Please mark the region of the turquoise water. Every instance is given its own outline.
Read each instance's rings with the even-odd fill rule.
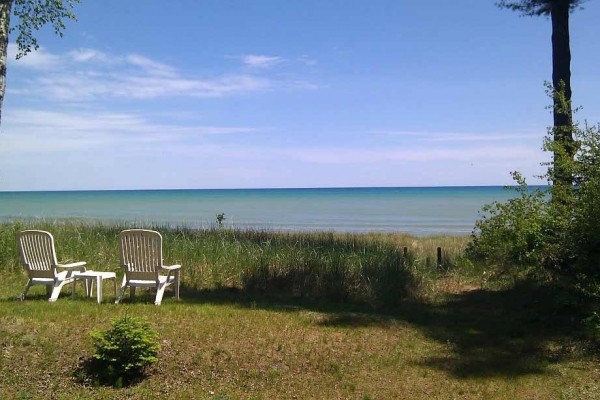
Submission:
[[[503,201],[514,196],[514,192],[496,186],[482,187],[381,188],[287,189],[166,190],[120,191],[19,192],[0,192],[0,220],[47,218],[78,218],[111,222],[123,222],[131,225],[153,223],[164,225],[184,225],[194,227],[208,228],[215,225],[216,213],[225,213],[225,223],[226,227],[303,231],[318,230],[356,232],[405,232],[419,235],[442,234],[467,234],[471,232],[482,206],[495,200]]]

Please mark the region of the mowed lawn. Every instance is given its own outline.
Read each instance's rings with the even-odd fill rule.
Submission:
[[[0,399],[72,399],[76,398],[125,399],[461,399],[600,399],[600,365],[585,342],[574,339],[573,328],[576,323],[564,307],[558,306],[557,293],[551,288],[532,285],[517,285],[509,289],[495,290],[472,287],[439,295],[431,300],[410,300],[387,314],[364,307],[289,299],[271,299],[267,296],[254,297],[233,289],[194,290],[184,287],[178,303],[168,291],[161,306],[152,306],[152,296],[142,291],[135,301],[115,305],[110,285],[105,285],[105,302],[99,305],[92,299],[85,299],[79,286],[76,299],[70,298],[70,286],[66,286],[57,303],[46,302],[44,287],[34,287],[25,302],[15,300],[26,280],[24,275],[14,272],[5,274],[0,282]],[[112,319],[125,314],[139,316],[151,322],[160,334],[159,362],[149,369],[146,379],[123,388],[94,386],[81,368],[93,352],[89,330],[109,328]]]

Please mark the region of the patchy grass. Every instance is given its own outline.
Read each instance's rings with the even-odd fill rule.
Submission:
[[[219,398],[224,399],[263,398],[304,398],[527,399],[596,399],[600,372],[597,362],[584,354],[582,345],[571,337],[572,322],[564,315],[548,313],[556,308],[548,302],[552,289],[518,287],[507,291],[477,290],[450,296],[434,303],[422,302],[404,304],[393,314],[383,315],[343,306],[310,304],[290,304],[241,298],[235,294],[208,293],[178,302],[168,296],[161,307],[140,303],[118,305],[62,296],[57,303],[47,303],[42,289],[33,299],[20,302],[4,296],[0,302],[1,373],[0,390],[4,398],[93,398]],[[146,379],[126,388],[94,387],[81,372],[82,362],[94,352],[88,332],[93,329],[109,327],[113,317],[126,314],[139,316],[149,321],[159,332],[161,348],[158,364],[152,367]],[[19,291],[2,283],[2,293]]]
[[[25,302],[15,300],[26,281],[12,252],[0,249],[3,273],[0,288],[0,397],[10,399],[67,399],[78,398],[251,399],[293,398],[304,399],[340,398],[359,399],[600,399],[600,367],[584,341],[576,336],[580,315],[576,304],[565,301],[570,295],[559,287],[523,283],[489,290],[455,271],[444,275],[428,274],[426,279],[419,278],[420,268],[410,269],[417,282],[431,282],[429,295],[408,296],[391,309],[377,310],[367,302],[334,302],[322,297],[273,294],[246,290],[239,283],[235,267],[218,271],[208,264],[214,260],[199,237],[186,231],[164,235],[170,249],[165,262],[182,262],[184,269],[198,268],[194,275],[186,274],[186,288],[179,303],[167,292],[160,308],[152,305],[152,295],[141,291],[139,301],[115,305],[110,285],[105,285],[105,303],[98,305],[94,299],[85,299],[79,285],[76,300],[71,299],[68,285],[56,303],[47,303],[44,288],[35,286]],[[108,328],[115,317],[127,314],[144,318],[160,333],[159,362],[150,368],[145,379],[123,388],[97,386],[85,375],[84,362],[94,353],[89,331]],[[89,260],[93,269],[115,269],[117,227],[95,236],[82,229],[50,227],[57,240],[60,257]],[[182,248],[193,248],[197,254],[184,261]],[[222,245],[229,250],[238,244],[225,240]],[[379,236],[370,243],[394,239]],[[11,242],[0,232],[0,237],[9,247]],[[197,285],[191,281],[192,276],[204,283]],[[0,225],[11,234],[16,229]],[[179,242],[190,237],[188,245]]]

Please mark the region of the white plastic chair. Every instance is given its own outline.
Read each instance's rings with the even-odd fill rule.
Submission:
[[[164,292],[167,287],[174,284],[175,297],[179,300],[180,274],[181,265],[163,266],[162,247],[162,237],[159,232],[142,229],[131,229],[122,231],[119,236],[120,265],[124,270],[124,274],[120,294],[115,303],[119,303],[123,298],[126,288],[130,286],[130,298],[134,299],[136,287],[156,287],[155,305],[161,305]],[[161,272],[167,272],[167,275],[161,275]]]
[[[79,271],[85,271],[86,262],[78,262],[66,264],[59,264],[57,261],[53,237],[51,233],[45,231],[35,230],[26,230],[18,233],[18,244],[20,255],[20,261],[29,278],[20,299],[24,300],[29,288],[34,285],[45,285],[50,296],[48,301],[53,302],[57,300],[61,290],[64,285],[73,282],[75,274]],[[64,269],[58,273],[57,269]],[[86,294],[89,291],[86,285]]]

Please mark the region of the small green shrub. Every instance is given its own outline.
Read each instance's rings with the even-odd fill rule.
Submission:
[[[549,204],[544,193],[538,189],[530,190],[522,176],[516,172],[511,173],[518,186],[506,188],[515,190],[518,196],[504,203],[496,202],[483,207],[481,217],[476,223],[471,242],[467,247],[466,252],[470,258],[488,263],[494,263],[502,268],[517,266],[540,264],[544,256],[548,210]]]
[[[96,363],[98,378],[102,381],[119,386],[134,379],[142,377],[146,367],[158,361],[157,354],[160,349],[157,331],[146,322],[134,317],[126,316],[113,320],[112,327],[107,330],[94,330],[90,332],[96,352],[93,357]]]

